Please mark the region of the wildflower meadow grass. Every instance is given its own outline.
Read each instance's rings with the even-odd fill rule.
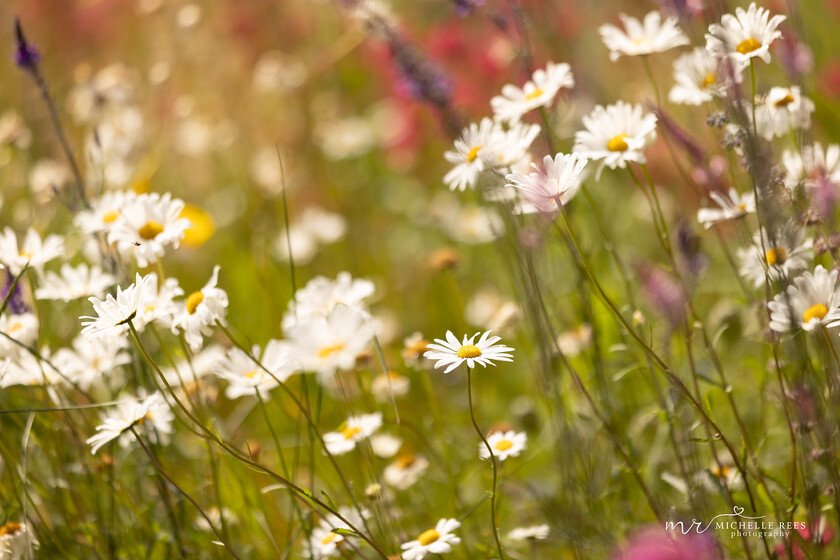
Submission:
[[[236,558],[319,559],[829,560],[840,558],[840,135],[840,1],[614,0],[584,3],[565,0],[307,0],[193,2],[189,0],[10,0],[0,4],[0,486],[0,559]]]

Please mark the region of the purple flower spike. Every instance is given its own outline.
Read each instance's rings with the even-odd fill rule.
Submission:
[[[14,60],[17,66],[23,69],[28,70],[34,69],[41,60],[40,53],[36,50],[34,46],[28,43],[23,33],[19,19],[15,18],[15,25],[16,46],[14,54]]]

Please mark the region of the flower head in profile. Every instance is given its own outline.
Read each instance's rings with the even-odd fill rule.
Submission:
[[[91,447],[91,453],[95,454],[102,446],[118,438],[124,433],[135,427],[141,427],[145,428],[150,437],[156,440],[160,439],[164,444],[172,432],[172,422],[174,416],[167,403],[160,393],[155,393],[142,400],[131,399],[120,404],[104,418],[103,423],[95,428],[97,433],[86,440]],[[120,441],[123,447],[129,445],[124,441]]]
[[[495,458],[500,461],[503,461],[509,457],[517,457],[525,450],[527,442],[527,434],[524,432],[516,432],[512,431],[497,431],[490,434],[487,438],[487,442],[492,450]],[[490,458],[490,453],[483,441],[479,445],[479,456],[484,459]]]
[[[434,528],[427,530],[422,533],[414,540],[400,545],[403,550],[402,557],[405,560],[421,560],[430,554],[442,554],[450,552],[453,546],[460,543],[460,538],[453,533],[456,529],[460,527],[460,523],[455,519],[444,519],[439,520]]]
[[[122,206],[119,217],[108,232],[108,242],[115,243],[121,252],[132,252],[140,267],[147,266],[164,255],[166,247],[177,248],[184,236],[185,230],[191,226],[190,221],[180,217],[185,205],[182,200],[174,199],[167,193],[161,196],[157,193],[142,194]]]
[[[585,177],[585,169],[588,159],[577,154],[566,154],[558,153],[553,157],[545,156],[542,167],[532,163],[534,171],[526,175],[519,172],[515,172],[506,176],[508,182],[506,186],[518,189],[521,199],[521,211],[527,214],[532,207],[536,212],[551,213],[558,211],[558,205],[566,205],[577,193]]]
[[[373,434],[382,426],[382,413],[376,411],[375,413],[358,415],[349,417],[340,429],[333,432],[324,433],[324,442],[329,452],[334,455],[340,455],[353,450],[358,442],[370,437]]]
[[[769,46],[782,35],[778,28],[781,23],[786,19],[784,15],[775,15],[770,18],[770,12],[763,8],[758,8],[754,1],[746,12],[738,6],[734,15],[730,14],[723,14],[720,24],[710,24],[706,38],[706,48],[708,52],[717,58],[729,58],[740,68],[748,66],[753,58],[759,58],[768,64],[770,60]]]
[[[550,533],[550,528],[546,523],[541,525],[537,525],[525,527],[519,527],[512,530],[508,533],[507,538],[513,541],[524,541],[543,540],[547,539]]]
[[[46,273],[39,288],[35,292],[36,299],[43,300],[57,300],[68,302],[83,297],[91,296],[102,297],[106,290],[114,284],[115,280],[111,274],[104,273],[100,267],[96,265],[91,267],[83,263],[75,267],[66,263],[61,266],[60,275],[53,272]]]
[[[59,235],[50,235],[42,240],[39,234],[32,228],[28,230],[25,237],[19,245],[16,233],[8,226],[0,235],[0,260],[13,275],[18,275],[26,265],[41,272],[46,263],[64,254],[64,241]]]
[[[676,83],[669,92],[668,99],[673,103],[692,105],[701,105],[725,94],[727,89],[732,83],[741,81],[741,68],[711,56],[706,49],[699,47],[678,57],[673,64],[673,77]]]
[[[142,276],[137,272],[135,283],[124,290],[118,286],[116,297],[108,293],[103,301],[93,296],[89,298],[96,316],[84,316],[80,317],[83,327],[82,334],[89,337],[113,336],[118,337],[129,329],[128,323],[137,317],[138,309],[144,307],[151,294],[149,286],[153,280],[152,275]]]
[[[339,273],[334,280],[323,276],[319,276],[311,280],[302,288],[296,291],[294,298],[289,304],[289,310],[284,314],[282,324],[284,331],[290,329],[296,324],[318,318],[325,318],[339,305],[355,308],[367,313],[367,306],[364,302],[375,293],[375,287],[372,281],[365,279],[354,279],[347,271]]]
[[[437,370],[448,365],[444,373],[448,373],[465,362],[469,368],[474,368],[478,364],[483,366],[494,365],[494,361],[513,361],[511,353],[515,349],[502,345],[495,345],[501,338],[497,336],[490,336],[491,331],[484,332],[476,343],[475,338],[481,333],[477,333],[470,337],[464,336],[460,343],[451,331],[447,331],[445,340],[435,338],[435,343],[428,345],[429,350],[423,355],[428,359],[437,360],[434,366]]]
[[[512,123],[518,122],[524,114],[534,109],[550,105],[559,90],[563,88],[572,88],[574,84],[574,79],[569,65],[565,63],[557,63],[549,62],[546,68],[536,70],[532,76],[532,80],[527,82],[520,88],[510,84],[503,86],[500,95],[492,98],[490,103],[497,121]]]
[[[711,192],[709,196],[720,208],[702,208],[698,210],[697,219],[703,225],[705,229],[709,229],[715,224],[729,220],[741,218],[756,211],[756,199],[755,194],[751,192],[740,195],[735,188],[731,188],[727,197],[717,191]]]
[[[643,150],[655,140],[657,119],[655,115],[644,112],[640,105],[634,106],[619,100],[619,103],[605,107],[599,105],[587,116],[583,117],[584,130],[578,131],[575,136],[574,152],[600,162],[597,177],[606,165],[612,169],[626,167],[628,162],[646,163]]]
[[[811,114],[815,111],[815,106],[812,100],[802,95],[801,90],[798,86],[792,86],[788,88],[775,87],[770,90],[763,101],[756,109],[756,116],[757,130],[765,139],[770,140],[774,137],[782,137],[790,134],[791,129],[797,130],[811,128]]]
[[[829,272],[819,264],[813,273],[806,272],[795,278],[792,285],[787,288],[786,292],[776,295],[773,301],[768,304],[771,313],[769,327],[777,332],[789,332],[797,328],[810,332],[821,326],[840,326],[840,287],[837,283],[838,270]]]
[[[786,150],[782,156],[783,166],[786,174],[784,179],[785,185],[790,191],[795,191],[800,184],[810,188],[814,187],[820,179],[824,178],[840,186],[840,145],[830,144],[824,148],[817,142],[812,145],[804,147],[800,150]]]
[[[334,529],[343,529],[350,530],[350,525],[333,514],[328,514],[325,518],[321,519],[317,527],[313,528],[310,540],[311,546],[315,559],[338,557],[343,555],[342,546],[348,537],[339,533]],[[351,524],[358,528],[370,516],[370,512],[364,508],[358,510],[342,505],[339,509],[339,514]]]
[[[183,307],[172,319],[171,331],[176,334],[181,330],[192,350],[196,351],[201,348],[203,340],[202,336],[212,334],[212,326],[218,321],[223,321],[227,313],[228,297],[225,291],[217,287],[220,266],[216,265],[211,276],[203,288],[190,294],[183,302]]]
[[[661,14],[657,11],[650,11],[642,21],[624,14],[619,16],[625,26],[623,30],[613,25],[607,24],[600,26],[599,32],[604,43],[610,51],[610,59],[615,62],[623,55],[632,56],[647,55],[666,51],[676,47],[689,44],[688,38],[678,26],[678,21],[676,17],[667,17],[663,23]]]

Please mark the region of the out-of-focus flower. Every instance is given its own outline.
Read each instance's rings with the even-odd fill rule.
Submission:
[[[401,455],[393,462],[384,468],[383,475],[383,481],[388,485],[399,490],[404,490],[415,484],[425,473],[429,466],[429,461],[424,457],[410,453],[406,453]]]
[[[790,134],[791,129],[808,129],[811,124],[811,115],[815,109],[813,101],[806,97],[802,96],[800,88],[796,85],[789,88],[774,87],[769,92],[762,103],[756,108],[756,119],[758,131],[766,140]]]
[[[25,70],[34,70],[41,60],[40,54],[35,47],[28,42],[24,34],[19,20],[15,18],[15,29],[16,47],[14,53],[14,60],[17,66]]]
[[[792,192],[800,185],[804,185],[809,188],[813,187],[818,179],[825,178],[836,184],[840,184],[840,145],[830,144],[824,150],[821,143],[817,142],[810,146],[805,146],[800,150],[786,150],[782,156],[782,162],[786,173],[784,182],[786,187]]]
[[[358,442],[370,437],[382,426],[382,415],[380,412],[349,417],[344,424],[338,431],[325,433],[323,437],[326,448],[332,455],[340,455],[353,450]]]
[[[668,16],[663,23],[661,14],[657,11],[650,11],[642,21],[624,14],[619,16],[624,25],[625,31],[611,24],[602,25],[599,30],[602,40],[610,51],[610,60],[615,61],[623,55],[636,56],[664,52],[673,48],[689,44],[688,38],[679,27],[677,18]]]
[[[728,196],[724,196],[720,192],[712,191],[709,195],[712,200],[720,207],[718,208],[702,208],[698,210],[697,218],[699,223],[703,224],[705,229],[709,229],[715,224],[725,221],[741,218],[756,211],[756,200],[754,192],[750,192],[740,195],[735,188],[730,188]]]
[[[386,459],[394,456],[402,446],[403,440],[400,438],[391,434],[383,433],[379,433],[370,437],[370,443],[373,453],[378,457]]]
[[[354,308],[369,315],[365,301],[371,297],[375,291],[374,283],[366,279],[354,279],[347,271],[341,271],[334,280],[321,276],[312,279],[302,288],[298,290],[283,317],[282,323],[284,331],[292,328],[295,324],[319,318],[326,318],[339,306]]]
[[[91,447],[91,453],[95,454],[101,447],[118,438],[124,433],[133,427],[146,428],[145,433],[153,440],[166,444],[172,431],[172,423],[174,415],[160,393],[155,393],[141,401],[133,399],[123,402],[117,406],[115,410],[106,415],[102,424],[96,427],[97,433],[86,440]],[[129,446],[127,441],[121,439],[120,443],[123,448]]]
[[[575,135],[574,152],[600,162],[596,175],[598,178],[605,165],[613,169],[626,167],[628,162],[646,163],[643,150],[655,140],[657,118],[652,114],[645,114],[641,106],[634,106],[619,100],[617,104],[606,107],[597,105],[591,114],[582,118],[585,130],[578,131]]]
[[[286,380],[297,371],[297,367],[288,344],[275,340],[270,340],[263,351],[256,345],[251,349],[251,354],[259,359],[262,367],[253,360],[244,352],[237,348],[231,349],[226,356],[218,365],[216,372],[218,376],[229,382],[225,393],[228,399],[235,399],[247,395],[258,395],[262,399],[267,401],[270,397],[270,391]]]
[[[39,543],[35,536],[26,523],[19,523],[12,521],[6,521],[0,528],[0,557],[3,560],[22,560],[26,558],[29,553],[30,547],[35,548],[39,548]]]
[[[77,122],[83,123],[95,122],[107,117],[108,111],[116,107],[129,107],[132,102],[140,81],[139,71],[120,63],[116,63],[103,68],[95,73],[92,78],[85,80],[73,87],[68,95],[66,103],[67,110]]]
[[[503,432],[497,431],[490,434],[487,438],[487,442],[492,450],[495,458],[500,461],[504,461],[509,457],[517,457],[525,450],[527,442],[527,434],[524,432],[516,432],[511,430]],[[490,458],[490,452],[484,442],[480,442],[478,448],[480,457],[486,459]]]
[[[795,278],[792,285],[787,288],[786,292],[776,295],[773,301],[768,304],[771,313],[769,325],[772,330],[783,333],[791,331],[798,327],[806,331],[812,331],[821,326],[833,327],[840,325],[840,287],[837,283],[838,270],[828,271],[819,264],[813,273],[806,272]]]
[[[421,332],[415,332],[403,340],[403,347],[401,354],[403,360],[407,366],[415,368],[422,365],[423,362],[427,361],[424,357],[424,353],[427,351],[429,342]]]
[[[83,297],[93,296],[101,298],[107,289],[115,283],[115,278],[111,275],[103,272],[101,268],[95,265],[91,267],[83,263],[74,268],[66,263],[61,266],[60,275],[53,272],[46,272],[40,286],[35,292],[36,299],[43,300],[59,300],[67,302]]]
[[[184,231],[191,226],[189,220],[180,217],[185,203],[178,199],[173,199],[169,193],[162,195],[152,193],[140,195],[126,202],[120,211],[120,215],[108,233],[108,242],[115,243],[121,252],[132,253],[140,267],[144,267],[164,256],[166,246],[177,248],[184,236]]]
[[[460,523],[455,519],[440,519],[434,528],[426,531],[419,535],[416,540],[402,544],[401,547],[404,551],[401,556],[405,560],[421,560],[429,554],[443,554],[452,551],[452,546],[460,543],[460,538],[454,535],[453,531],[460,527]]]
[[[104,179],[105,186],[110,189],[118,189],[125,188],[135,174],[137,152],[144,139],[145,125],[142,113],[136,106],[115,106],[103,114],[96,122],[86,141],[86,151],[91,162],[90,173],[94,174],[93,182],[99,182]]]
[[[461,205],[457,204],[446,209],[442,219],[442,225],[450,237],[456,241],[468,244],[480,244],[489,242],[499,237],[503,230],[503,223],[499,215],[493,209],[473,204]]]
[[[176,362],[174,367],[163,368],[162,373],[172,387],[183,387],[189,390],[196,388],[204,377],[216,373],[221,362],[225,359],[226,353],[225,349],[219,345],[211,344],[204,348],[189,359],[182,359]]]
[[[4,313],[0,318],[0,331],[12,339],[24,345],[31,346],[37,340],[40,323],[37,316],[30,312],[26,312],[19,314]],[[19,353],[20,347],[12,341],[3,336],[0,340],[0,357],[12,356]]]
[[[188,295],[184,302],[183,309],[172,318],[171,328],[173,333],[183,332],[186,340],[193,351],[200,349],[203,341],[202,335],[209,336],[216,321],[223,321],[227,313],[228,297],[225,291],[217,287],[220,266],[216,265],[210,278],[203,288]]]
[[[347,117],[349,118],[324,120],[317,125],[314,132],[315,141],[328,159],[333,160],[349,159],[363,155],[372,149],[376,144],[377,136],[370,122],[362,117]]]
[[[104,340],[79,336],[73,340],[73,349],[62,349],[57,351],[52,361],[61,372],[82,389],[86,390],[94,385],[101,384],[103,380],[114,375],[117,368],[130,362],[132,357],[125,351],[126,339]]]
[[[190,248],[196,248],[201,246],[212,236],[215,231],[215,226],[214,221],[211,215],[200,207],[190,204],[185,204],[179,216],[180,218],[188,220],[191,225],[184,230],[184,236],[182,240],[183,245]]]
[[[505,298],[492,289],[483,289],[476,292],[465,307],[464,316],[471,325],[484,326],[493,331],[507,331],[521,318],[522,312],[520,308],[516,303]]]
[[[261,54],[254,67],[252,78],[252,87],[255,92],[262,94],[277,92],[281,93],[301,86],[307,80],[308,72],[305,64],[300,60],[280,52],[271,50]]]
[[[313,528],[310,543],[316,559],[328,558],[341,556],[342,552],[339,547],[348,537],[333,530],[342,529],[350,530],[350,526],[335,515],[329,514],[319,522],[318,527]],[[338,511],[342,517],[357,528],[361,527],[363,523],[370,515],[369,511],[363,508],[359,511],[342,505]]]
[[[347,229],[346,219],[341,215],[316,207],[310,207],[303,211],[298,221],[289,226],[288,236],[284,228],[276,242],[276,248],[279,255],[283,260],[289,260],[289,245],[291,245],[291,254],[296,265],[308,264],[315,256],[320,246],[335,243],[343,238]]]
[[[553,157],[545,156],[542,166],[531,163],[535,171],[526,175],[522,173],[515,172],[506,176],[507,186],[519,189],[523,202],[529,204],[537,211],[552,214],[558,210],[560,205],[564,206],[576,195],[586,175],[584,172],[589,158],[575,154],[566,154],[558,153]]]
[[[686,535],[677,534],[673,535],[663,531],[661,526],[657,525],[641,530],[631,537],[628,543],[615,551],[611,557],[612,560],[723,560],[717,551],[716,545],[713,539],[705,534],[690,533]]]
[[[59,192],[68,184],[73,180],[72,173],[66,164],[50,158],[46,158],[38,161],[32,168],[29,173],[29,181],[30,187],[37,201],[42,203],[52,199],[55,193]]]
[[[726,14],[722,16],[720,24],[710,24],[706,39],[706,48],[710,54],[718,58],[730,58],[739,69],[748,66],[753,58],[759,58],[768,64],[771,58],[769,48],[774,41],[781,36],[781,32],[777,28],[786,18],[782,15],[774,15],[771,19],[769,10],[759,8],[753,1],[746,12],[740,7],[736,8],[736,15]]]
[[[211,506],[205,510],[206,515],[210,522],[202,515],[197,516],[193,525],[199,530],[209,533],[213,533],[213,527],[218,527],[222,525],[222,521],[224,518],[224,524],[231,526],[238,524],[238,518],[235,512],[225,507],[219,508],[215,506]]]
[[[79,211],[74,220],[76,226],[84,232],[89,234],[101,232],[107,232],[117,223],[121,216],[122,209],[137,198],[136,194],[130,191],[107,191],[99,198],[93,201],[90,209]]]
[[[470,337],[464,336],[460,343],[451,331],[447,331],[445,340],[435,338],[435,343],[428,345],[429,350],[423,355],[428,359],[437,360],[434,366],[437,370],[448,365],[444,373],[448,373],[465,362],[470,369],[475,368],[477,364],[482,366],[495,365],[493,361],[513,361],[511,353],[514,349],[506,346],[496,344],[501,338],[497,336],[490,336],[491,331],[484,332],[476,343],[475,338],[481,333],[477,333]]]
[[[720,465],[716,460],[711,464],[708,469],[703,470],[699,475],[700,482],[711,491],[718,491],[723,488],[733,492],[741,490],[744,485],[742,474],[729,456],[719,457]]]
[[[642,283],[642,289],[649,303],[667,320],[671,327],[677,326],[685,318],[686,308],[686,297],[680,285],[669,273],[655,265],[647,263],[640,263],[636,268]]]
[[[699,105],[711,101],[716,97],[723,96],[733,80],[741,82],[741,69],[712,57],[703,47],[697,47],[691,51],[683,54],[673,62],[673,76],[676,83],[669,92],[669,102],[691,105]]]
[[[534,72],[531,81],[526,82],[522,88],[509,84],[502,87],[501,95],[492,98],[490,102],[496,121],[512,123],[518,122],[524,114],[534,109],[550,105],[559,90],[563,88],[572,88],[574,84],[574,79],[569,65],[565,63],[557,63],[549,62],[545,69],[539,69]]]
[[[410,385],[409,378],[392,371],[390,372],[381,374],[374,378],[371,384],[371,391],[375,398],[380,402],[390,401],[391,395],[395,397],[402,397],[409,393]]]
[[[64,254],[64,239],[57,235],[50,235],[42,240],[39,234],[31,227],[20,245],[17,236],[11,228],[6,227],[0,236],[0,260],[14,276],[18,275],[26,265],[41,272],[46,263]]]
[[[26,127],[24,122],[20,115],[14,110],[8,110],[0,116],[0,146],[8,144],[13,144],[20,149],[25,149],[30,146],[32,137],[31,131]]]
[[[157,273],[150,273],[143,305],[138,308],[136,317],[133,321],[134,325],[140,330],[152,322],[159,321],[166,327],[171,326],[171,318],[181,310],[180,306],[173,299],[184,294],[176,278],[166,278],[160,286]]]
[[[787,278],[791,278],[807,268],[813,253],[813,243],[811,239],[807,239],[803,230],[793,224],[789,224],[778,229],[772,236],[764,229],[754,235],[752,247],[739,249],[737,254],[741,262],[739,273],[757,288],[763,285],[765,281],[765,268],[772,281]]]
[[[519,527],[512,530],[508,533],[507,537],[509,540],[518,541],[543,540],[548,538],[550,531],[550,527],[546,524],[545,524],[526,527]]]
[[[584,324],[575,329],[564,332],[559,335],[556,342],[559,350],[568,358],[572,358],[579,355],[585,350],[591,346],[592,342],[592,328],[589,324]]]

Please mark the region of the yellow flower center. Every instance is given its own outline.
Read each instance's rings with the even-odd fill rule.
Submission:
[[[244,377],[249,379],[253,379],[259,372],[259,370],[255,370],[257,369],[253,370],[252,370],[244,374]]]
[[[738,44],[735,50],[742,55],[746,55],[762,47],[761,43],[755,39],[751,38],[747,38],[747,39]]]
[[[348,427],[342,428],[341,433],[345,438],[346,440],[350,440],[356,435],[361,432],[361,428],[357,427]]]
[[[608,141],[607,146],[607,150],[616,152],[626,151],[629,147],[625,140],[629,135],[625,133],[621,133],[613,137]]]
[[[151,220],[141,227],[138,232],[141,238],[145,240],[151,240],[164,231],[163,225],[157,221]]]
[[[17,331],[22,329],[23,328],[23,324],[19,322],[13,324],[9,326],[6,332],[9,334]]]
[[[338,345],[329,346],[322,348],[318,353],[318,357],[322,358],[326,358],[335,353],[340,351],[344,349],[345,345],[343,344],[336,344]]]
[[[814,319],[822,320],[826,316],[828,312],[827,306],[821,303],[818,303],[808,308],[803,314],[803,321],[807,323]]]
[[[427,546],[435,542],[440,538],[440,534],[434,529],[430,529],[422,533],[417,539],[421,546]]]
[[[705,74],[703,81],[700,88],[705,88],[715,84],[717,77],[715,72],[711,71]]]
[[[481,350],[477,346],[473,345],[463,345],[457,352],[457,357],[462,359],[467,358],[475,358],[481,356]]]
[[[719,479],[727,479],[732,468],[726,465],[725,465],[721,467],[714,466],[711,470],[712,474]]]
[[[27,259],[31,259],[33,255],[29,252],[21,250],[19,253],[19,256]]]
[[[503,439],[496,443],[495,448],[496,450],[501,451],[505,451],[513,447],[513,442],[509,440]]]
[[[102,223],[111,223],[115,222],[118,218],[120,214],[117,210],[109,211],[102,216]]]
[[[322,539],[321,543],[322,545],[326,545],[332,542],[337,537],[337,533],[330,532],[329,534]]]
[[[401,456],[396,459],[395,464],[400,470],[406,469],[415,463],[416,459],[415,455],[409,453]]]
[[[778,247],[767,250],[765,254],[767,264],[771,266],[784,263],[787,257],[787,252],[785,248],[781,247]]]
[[[204,294],[200,291],[196,291],[189,295],[186,300],[185,305],[187,310],[189,314],[194,314],[197,308],[204,300]]]
[[[9,521],[0,527],[0,537],[8,535],[14,535],[22,529],[22,525],[15,522]]]
[[[787,106],[795,101],[794,97],[789,93],[779,100],[774,103],[775,107],[782,108]]]
[[[467,155],[466,160],[467,158],[467,162],[471,163],[477,158],[479,153],[482,148],[482,146],[476,146],[471,148]]]
[[[535,99],[543,95],[544,95],[545,92],[539,88],[535,88],[531,93],[526,95],[525,98],[526,101],[530,101]]]

